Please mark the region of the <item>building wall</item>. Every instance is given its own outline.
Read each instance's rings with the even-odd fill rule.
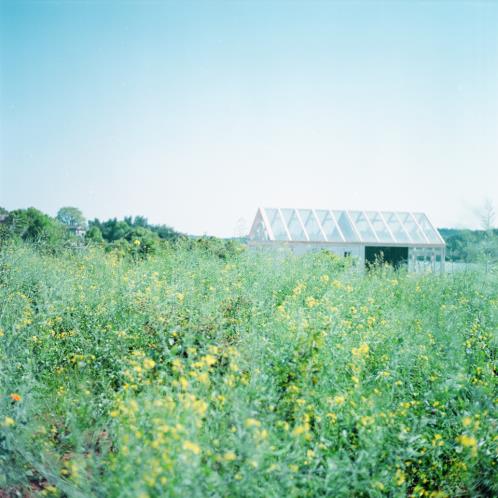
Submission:
[[[284,252],[292,252],[293,254],[300,255],[310,252],[317,252],[321,250],[328,250],[341,257],[350,256],[357,259],[360,267],[364,267],[365,263],[365,248],[367,244],[338,245],[322,243],[320,244],[284,242],[279,241],[267,242],[249,241],[249,247],[264,248],[271,250],[276,250]],[[414,272],[444,272],[444,267],[445,251],[444,247],[408,247],[408,270]]]
[[[310,252],[318,252],[322,250],[328,250],[341,257],[350,256],[356,258],[363,266],[365,258],[365,246],[360,244],[348,245],[335,245],[332,243],[328,244],[320,243],[322,244],[305,243],[281,242],[283,241],[273,242],[259,243],[256,241],[250,241],[248,246],[252,247],[267,248],[271,250],[289,251],[297,255],[301,255]]]
[[[442,273],[445,269],[445,247],[409,247],[409,253],[408,270],[415,272],[425,272],[430,271]]]
[[[363,263],[364,262],[365,248],[361,245],[341,245],[339,246],[331,244],[322,244],[318,245],[310,243],[311,244],[294,244],[296,245],[288,244],[294,254],[298,255],[310,252],[317,252],[321,250],[328,250],[342,257],[348,256],[355,257]]]

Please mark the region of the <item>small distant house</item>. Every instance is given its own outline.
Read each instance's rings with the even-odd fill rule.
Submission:
[[[249,245],[253,247],[285,247],[298,254],[322,249],[326,249],[338,255],[356,257],[364,266],[379,260],[389,263],[396,267],[407,264],[409,271],[420,271],[428,269],[444,272],[445,250],[445,243],[438,231],[432,224],[424,213],[385,211],[372,211],[280,208],[258,208],[249,236]]]
[[[69,231],[73,234],[79,237],[84,237],[86,233],[86,228],[80,225],[74,225],[69,227]]]

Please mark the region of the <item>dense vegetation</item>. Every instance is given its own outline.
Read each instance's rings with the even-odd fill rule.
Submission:
[[[484,262],[489,261],[493,263],[498,262],[498,229],[477,230],[461,229],[453,229],[444,228],[438,229],[446,243],[446,258],[452,261],[477,262]]]
[[[498,495],[497,462],[497,368],[498,278],[496,274],[410,275],[381,267],[364,275],[349,267],[348,261],[323,253],[294,258],[249,253],[234,244],[228,251],[207,241],[194,245],[182,240],[142,260],[95,246],[56,253],[34,251],[28,244],[6,243],[0,254],[0,488],[6,496],[35,495],[79,497],[234,496],[382,496],[481,497]]]
[[[16,239],[40,243],[47,249],[54,251],[69,245],[96,244],[102,245],[108,251],[116,251],[124,255],[146,256],[154,253],[166,242],[175,242],[181,239],[191,238],[178,232],[166,225],[151,225],[144,216],[126,217],[122,220],[115,218],[104,221],[96,219],[87,222],[80,210],[73,207],[61,207],[55,219],[34,208],[14,210],[10,212],[0,207],[0,245],[7,240]],[[498,262],[498,229],[471,230],[443,228],[439,230],[447,245],[446,252],[447,259],[451,261],[488,263],[493,264]],[[219,243],[212,238],[208,241],[209,245]],[[2,221],[2,215],[7,216]]]
[[[87,222],[80,210],[73,207],[65,207],[60,209],[55,219],[34,208],[22,209],[10,211],[0,208],[0,215],[5,216],[0,225],[0,243],[12,240],[21,240],[27,242],[36,242],[38,246],[50,251],[55,252],[68,246],[91,244],[99,244],[103,246],[109,251],[115,250],[124,255],[131,254],[143,256],[153,254],[161,245],[163,241],[176,241],[184,236],[166,225],[152,225],[144,216],[129,217],[119,220],[115,218],[104,221],[97,219]]]

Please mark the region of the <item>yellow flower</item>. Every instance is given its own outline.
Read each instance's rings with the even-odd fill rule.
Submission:
[[[404,472],[400,469],[397,469],[396,473],[395,474],[395,483],[399,486],[403,485],[406,481],[406,476]]]
[[[133,244],[136,246],[140,246],[141,244],[140,240],[136,239],[133,241]]]
[[[208,348],[208,351],[212,354],[214,355],[219,354],[219,347],[212,345],[211,344]]]
[[[299,469],[298,465],[294,464],[290,464],[289,467],[290,471],[294,473],[296,473],[300,470]]]
[[[202,359],[206,365],[210,367],[210,366],[214,365],[217,361],[216,357],[212,356],[214,355],[207,354],[209,355],[205,355]]]
[[[15,420],[10,417],[6,416],[2,425],[5,427],[9,427],[15,425]]]
[[[148,369],[152,369],[156,365],[155,361],[149,358],[146,358],[143,363],[145,368]]]
[[[237,457],[236,456],[235,452],[231,451],[227,451],[223,456],[223,459],[228,462],[236,460]]]
[[[174,358],[172,361],[172,366],[174,371],[179,372],[181,372],[183,369],[183,365],[182,361],[178,358]]]
[[[204,417],[208,409],[208,403],[202,399],[198,399],[193,402],[193,407],[196,412],[199,416]]]
[[[318,301],[313,297],[307,297],[306,300],[306,306],[310,308],[312,308],[318,304]]]
[[[299,296],[304,288],[305,288],[305,284],[303,283],[298,283],[294,289],[293,290],[293,295],[295,296]]]
[[[442,435],[440,434],[435,434],[433,439],[432,442],[432,446],[442,446],[445,444],[443,440],[442,439]]]
[[[330,419],[331,423],[335,423],[337,420],[337,415],[335,413],[329,412],[328,414],[327,412],[327,417]]]
[[[344,404],[345,400],[345,396],[341,395],[337,395],[333,398],[333,402],[337,405],[339,406],[343,404]]]
[[[303,425],[296,425],[296,427],[294,427],[294,429],[291,434],[295,437],[297,437],[306,432],[306,427]]]
[[[185,440],[183,444],[183,449],[191,452],[195,454],[195,455],[199,455],[201,453],[201,449],[199,445],[188,440]]]
[[[258,430],[256,433],[256,438],[260,440],[265,440],[268,438],[269,434],[267,430],[265,429],[261,429],[263,430]]]
[[[472,418],[469,416],[467,416],[463,418],[462,422],[464,426],[465,427],[466,427],[470,426],[472,422]]]
[[[463,446],[467,447],[471,447],[477,445],[477,440],[472,436],[462,435],[457,437],[457,441]]]
[[[201,372],[196,375],[197,380],[203,384],[208,385],[210,381],[209,380],[209,376],[207,372]]]
[[[456,438],[456,439],[459,444],[464,447],[471,448],[471,452],[472,456],[476,456],[477,454],[477,441],[475,437],[466,435],[461,435]]]
[[[245,420],[245,426],[249,428],[250,427],[260,427],[261,425],[260,421],[256,420],[258,419],[251,418],[249,418]]]
[[[360,420],[361,421],[361,425],[365,427],[370,425],[374,422],[374,418],[371,416],[362,416]]]
[[[369,351],[369,347],[368,344],[364,343],[362,343],[358,348],[354,348],[352,349],[352,353],[354,357],[362,357],[368,355]]]

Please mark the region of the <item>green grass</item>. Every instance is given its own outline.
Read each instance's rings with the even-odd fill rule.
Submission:
[[[36,495],[82,497],[228,496],[232,497],[381,496],[483,497],[497,495],[497,375],[498,277],[475,272],[441,276],[400,274],[384,268],[362,275],[341,260],[324,253],[297,258],[278,258],[243,251],[224,258],[205,249],[172,248],[146,261],[133,262],[92,248],[79,254],[43,255],[26,246],[15,246],[0,253],[0,490],[0,496]]]

